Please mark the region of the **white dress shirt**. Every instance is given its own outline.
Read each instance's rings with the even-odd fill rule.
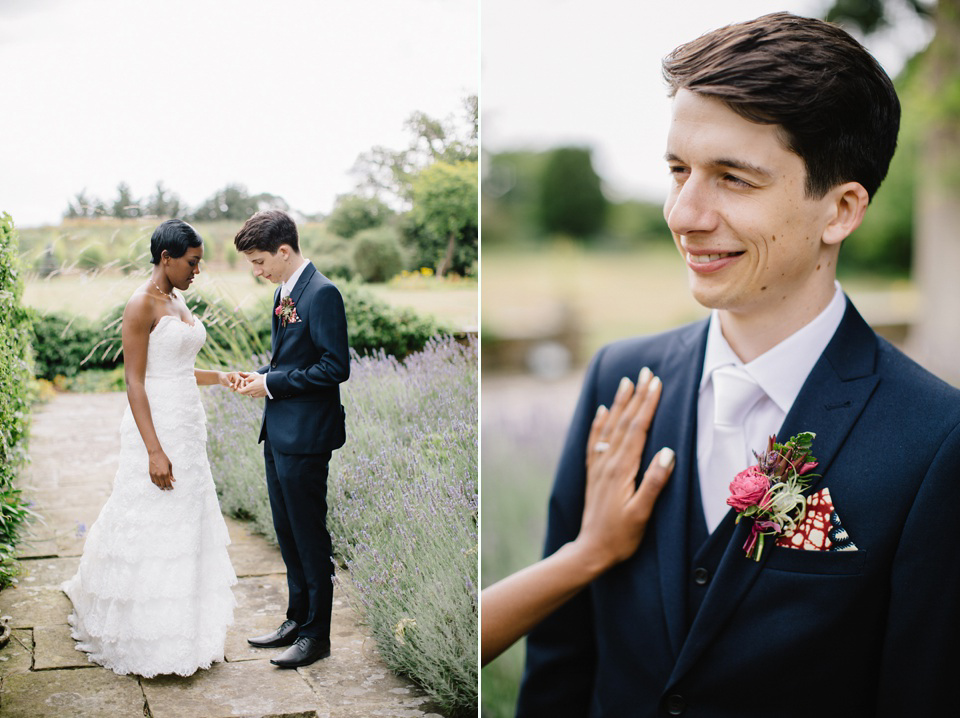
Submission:
[[[303,258],[303,262],[286,281],[282,282],[281,287],[281,299],[290,296],[299,278],[305,269],[310,260]]]
[[[297,282],[310,260],[303,258],[303,262],[287,280],[281,283],[280,292],[280,296],[281,300],[290,295]],[[268,399],[274,399],[269,389],[267,379],[265,375],[264,386]]]
[[[764,451],[769,437],[778,431],[809,374],[839,326],[846,308],[846,300],[839,284],[835,281],[835,293],[827,307],[811,322],[751,362],[743,364],[723,336],[718,311],[712,312],[709,324],[703,371],[700,384],[698,405],[697,454],[701,495],[708,531],[712,533],[729,509],[726,503],[729,493],[729,485],[735,476],[713,476],[708,463],[713,441],[714,392],[711,378],[714,370],[730,364],[740,366],[759,384],[765,394],[746,415],[743,431],[748,444],[744,448],[744,468],[755,463],[751,451]],[[790,437],[778,437],[781,441]]]

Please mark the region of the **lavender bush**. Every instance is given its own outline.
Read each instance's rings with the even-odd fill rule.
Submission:
[[[482,459],[484,488],[481,508],[483,519],[481,562],[481,586],[485,587],[534,562],[541,557],[549,492],[571,409],[561,405],[551,396],[547,400],[537,392],[518,390],[506,391],[484,387],[482,431],[483,437]],[[486,718],[508,718],[514,715],[520,680],[523,671],[524,643],[519,642],[481,671],[482,699],[482,715]]]
[[[463,345],[449,338],[431,341],[422,352],[408,356],[403,363],[383,354],[352,358],[351,379],[341,387],[347,415],[347,445],[332,456],[328,493],[329,525],[338,559],[350,569],[350,598],[369,624],[383,659],[394,670],[415,679],[434,699],[439,709],[450,715],[476,715],[477,705],[477,463],[478,455],[477,343]],[[208,452],[224,510],[252,518],[266,536],[274,537],[256,433],[259,429],[261,404],[224,391],[204,392],[208,421]]]

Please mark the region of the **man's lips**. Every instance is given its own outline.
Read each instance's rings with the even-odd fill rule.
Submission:
[[[741,251],[727,252],[711,252],[708,250],[687,250],[685,253],[686,262],[689,268],[696,272],[705,273],[717,271],[723,268],[734,261],[745,252]]]
[[[704,253],[700,251],[695,252],[687,250],[686,255],[688,262],[701,263],[706,263],[716,261],[720,259],[733,256],[737,256],[744,253],[742,251],[734,252]]]

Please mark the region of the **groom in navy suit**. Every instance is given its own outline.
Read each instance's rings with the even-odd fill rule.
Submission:
[[[845,32],[827,23],[780,13],[717,30],[676,49],[663,63],[674,106],[665,155],[673,181],[664,211],[696,300],[714,310],[709,320],[652,337],[622,341],[601,349],[589,367],[551,495],[545,553],[550,554],[577,535],[583,508],[586,452],[589,427],[599,404],[610,405],[621,377],[635,378],[645,365],[663,380],[663,392],[641,466],[663,445],[676,449],[676,467],[653,512],[643,543],[633,556],[604,575],[531,634],[517,715],[530,717],[597,716],[613,718],[679,715],[735,718],[938,715],[953,699],[960,657],[960,392],[939,381],[874,334],[834,280],[840,245],[859,225],[895,150],[900,111],[893,85],[875,60]],[[750,450],[764,451],[771,433],[783,441],[802,432],[813,432],[817,477],[809,488],[807,517],[794,535],[771,536],[757,560],[746,555],[753,519],[739,520],[726,501],[731,480],[751,463]],[[734,421],[723,412],[737,403]]]
[[[329,655],[334,570],[330,535],[326,528],[328,465],[332,451],[345,444],[345,419],[338,386],[350,376],[346,317],[342,298],[336,287],[300,254],[298,234],[294,221],[282,211],[263,211],[249,218],[235,238],[235,246],[251,263],[254,274],[280,285],[275,293],[272,332],[272,360],[255,373],[243,373],[245,385],[238,391],[251,397],[266,397],[259,441],[263,443],[268,492],[279,546],[287,571],[289,597],[286,619],[276,631],[247,640],[256,647],[289,647],[270,662],[284,669],[307,665]]]

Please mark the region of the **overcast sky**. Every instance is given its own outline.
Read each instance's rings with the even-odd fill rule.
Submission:
[[[809,16],[822,16],[831,0],[739,0],[734,3],[711,0],[687,0],[647,2],[616,0],[482,0],[482,134],[484,150],[541,149],[560,144],[579,144],[593,146],[595,167],[615,196],[638,196],[660,202],[666,191],[667,171],[663,156],[670,108],[660,71],[660,59],[677,46],[717,27],[781,10]],[[892,76],[900,70],[905,59],[929,41],[929,34],[913,16],[902,12],[892,29],[865,43]]]
[[[463,115],[462,99],[479,91],[478,0],[48,0],[0,0],[0,211],[10,211],[18,227],[57,222],[73,196],[82,190],[111,202],[119,182],[127,181],[138,198],[150,195],[159,179],[188,205],[196,205],[229,183],[245,184],[251,193],[269,192],[283,197],[293,208],[308,213],[330,211],[336,195],[353,190],[357,180],[349,172],[359,154],[378,144],[400,149],[408,140],[402,123],[418,109],[438,118]]]

